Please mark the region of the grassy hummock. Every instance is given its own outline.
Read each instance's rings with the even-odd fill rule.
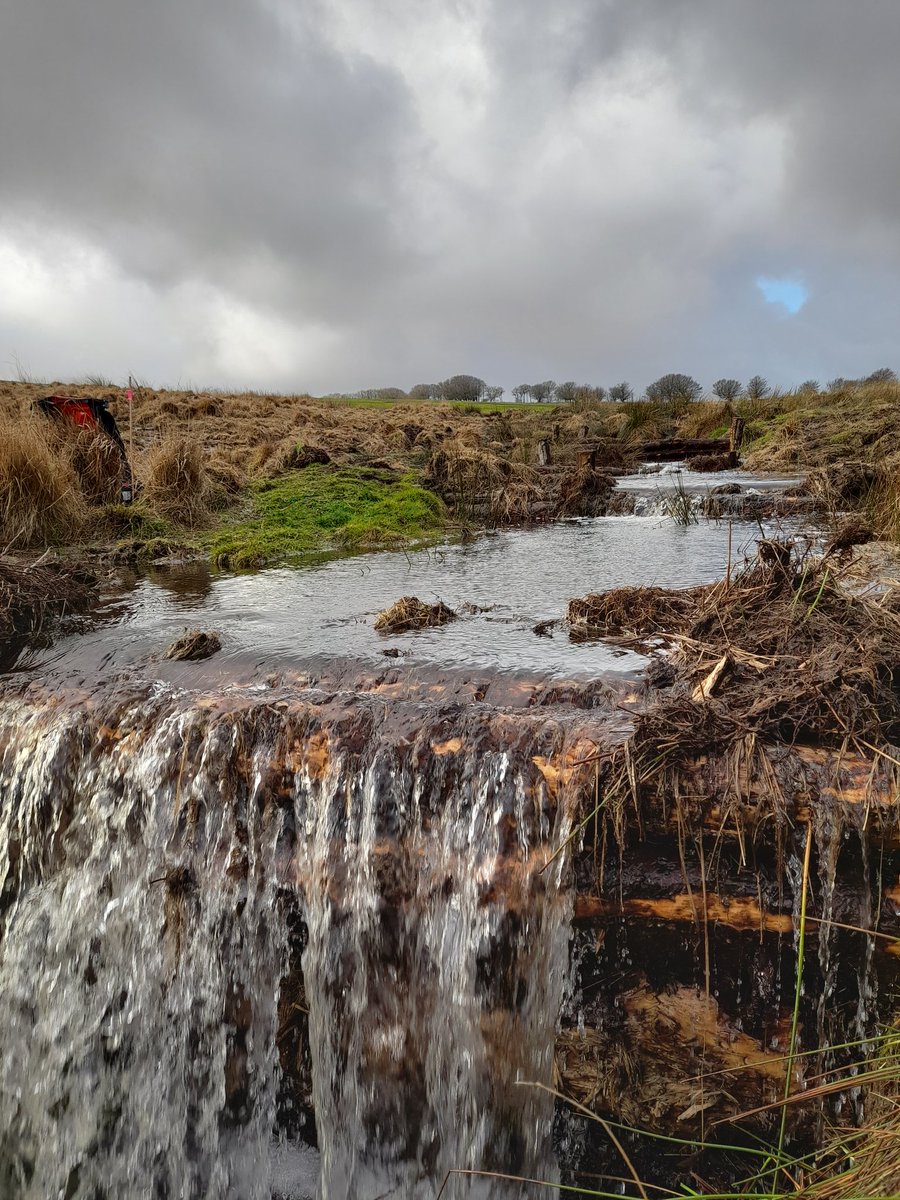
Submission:
[[[382,469],[312,466],[277,479],[260,481],[250,487],[251,518],[219,530],[211,539],[211,559],[223,567],[252,568],[268,563],[331,553],[404,546],[436,540],[447,530],[447,515],[440,497],[415,483],[413,477]]]

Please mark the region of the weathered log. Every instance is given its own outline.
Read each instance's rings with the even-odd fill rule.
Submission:
[[[711,439],[670,438],[644,443],[638,450],[638,455],[645,462],[674,462],[698,456],[728,455],[732,449],[729,438]]]
[[[745,426],[745,421],[743,417],[735,416],[732,421],[729,433],[729,445],[731,452],[735,455],[739,453],[742,445]]]

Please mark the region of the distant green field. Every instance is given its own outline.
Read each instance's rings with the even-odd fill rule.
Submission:
[[[551,404],[536,404],[528,402],[482,402],[474,403],[458,401],[444,401],[409,399],[382,400],[378,399],[364,399],[352,397],[324,397],[323,400],[338,406],[386,409],[404,405],[416,405],[431,408],[447,407],[470,411],[491,412],[525,408],[530,409],[549,409],[555,406]]]

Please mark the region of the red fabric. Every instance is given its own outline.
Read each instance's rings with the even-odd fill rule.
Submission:
[[[77,425],[86,428],[98,428],[98,423],[90,405],[82,401],[66,397],[52,396],[51,400],[59,412]]]

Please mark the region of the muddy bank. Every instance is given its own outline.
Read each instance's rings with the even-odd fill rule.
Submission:
[[[95,603],[97,594],[97,578],[87,570],[57,561],[5,554],[0,556],[0,671],[9,668],[24,647],[38,639],[46,640],[68,618],[87,611]]]

